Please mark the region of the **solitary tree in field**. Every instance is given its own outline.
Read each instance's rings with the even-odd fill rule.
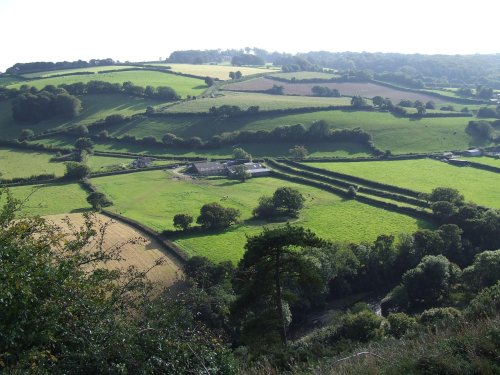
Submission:
[[[381,107],[385,102],[384,98],[380,96],[374,96],[372,100],[374,105],[378,107]]]
[[[235,72],[231,72],[233,71],[229,72],[229,75],[230,79],[235,79]]]
[[[173,219],[173,224],[175,228],[181,229],[185,231],[187,230],[193,221],[193,217],[191,215],[185,214],[176,214]]]
[[[351,100],[351,105],[354,107],[361,107],[366,106],[366,101],[363,97],[359,96],[353,96]]]
[[[292,156],[296,158],[306,158],[309,153],[307,149],[303,146],[296,145],[292,148],[288,150],[291,155]]]
[[[87,202],[93,206],[94,210],[99,210],[103,207],[106,207],[111,205],[112,203],[113,202],[109,201],[105,194],[104,194],[100,192],[91,192],[87,198]]]
[[[235,79],[239,79],[243,76],[242,75],[241,71],[236,71],[235,74]]]
[[[290,187],[279,187],[273,195],[273,201],[276,209],[286,210],[285,211],[290,214],[297,214],[298,211],[303,208],[305,199],[301,193],[297,190]]]
[[[239,210],[232,208],[226,208],[215,202],[214,203],[204,204],[200,210],[200,214],[196,222],[206,229],[225,229],[233,224],[238,222],[238,219],[241,214]]]
[[[209,87],[213,85],[214,83],[214,79],[210,77],[207,76],[204,80],[207,86],[209,86]]]

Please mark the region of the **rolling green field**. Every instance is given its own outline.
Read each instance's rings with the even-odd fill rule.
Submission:
[[[15,198],[23,200],[29,197],[20,212],[20,216],[25,216],[46,215],[84,211],[90,209],[90,205],[86,201],[87,193],[76,183],[59,183],[57,184],[38,185],[15,187],[9,188]],[[3,198],[0,198],[1,203]]]
[[[228,260],[235,262],[242,256],[246,235],[259,234],[265,222],[251,220],[251,210],[256,206],[259,196],[270,195],[280,186],[289,186],[299,189],[306,198],[306,206],[295,223],[312,229],[319,235],[327,239],[346,242],[372,241],[381,233],[392,233],[411,232],[420,227],[427,227],[428,224],[407,216],[390,212],[349,200],[344,200],[339,197],[315,188],[295,184],[268,177],[251,179],[245,183],[241,183],[225,179],[204,179],[190,180],[180,179],[171,172],[153,171],[123,175],[95,178],[91,181],[115,203],[110,209],[140,222],[156,230],[171,229],[173,216],[178,213],[188,213],[196,218],[202,205],[211,202],[218,202],[224,206],[237,208],[242,212],[242,224],[225,232],[197,234],[176,238],[175,242],[190,255],[204,255],[215,261]]]
[[[10,85],[17,82],[22,81],[21,79],[7,75],[0,75],[0,86],[5,86]]]
[[[296,80],[315,79],[322,79],[327,80],[338,77],[340,76],[332,73],[318,72],[299,71],[301,72],[290,72],[272,73],[267,76],[275,78],[287,79],[292,81],[295,77]]]
[[[122,169],[126,168],[135,158],[126,158],[118,157],[102,156],[92,155],[87,159],[86,164],[88,165],[92,172],[105,172],[113,170]],[[168,165],[173,163],[170,161],[162,160],[157,160],[152,163],[153,166]]]
[[[238,106],[244,110],[251,106],[258,106],[262,110],[270,110],[292,108],[314,107],[337,106],[346,106],[350,105],[351,98],[346,97],[334,98],[320,98],[300,96],[281,96],[257,93],[249,93],[225,92],[223,95],[212,98],[204,98],[181,102],[181,103],[165,107],[163,111],[161,106],[157,107],[158,110],[168,113],[187,112],[197,113],[206,112],[213,106],[218,107],[224,105],[233,105]]]
[[[200,95],[207,87],[203,80],[155,71],[138,71],[129,71],[87,75],[76,75],[59,77],[45,78],[29,81],[28,85],[41,89],[47,85],[53,85],[57,86],[63,84],[70,84],[78,82],[88,82],[94,80],[98,80],[113,83],[123,83],[129,81],[136,85],[145,87],[149,85],[154,87],[163,86],[171,86],[180,96],[185,97],[188,95]],[[19,88],[23,83],[18,83],[7,86],[10,88]]]
[[[54,128],[67,127],[76,124],[88,124],[103,119],[109,115],[114,114],[121,114],[125,116],[130,116],[136,113],[144,112],[148,106],[158,104],[158,102],[153,100],[127,96],[118,94],[101,94],[99,95],[86,95],[81,97],[83,109],[80,115],[70,119],[59,117],[33,124],[29,123],[17,123],[12,118],[11,101],[4,101],[0,102],[0,138],[12,139],[17,138],[22,130],[26,128],[32,129],[35,133],[39,133],[45,130]]]
[[[95,145],[95,150],[100,151],[124,153],[123,152],[181,158],[199,157],[214,158],[230,158],[232,154],[233,146],[227,146],[215,149],[200,149],[196,150],[160,147],[152,146],[134,145],[113,141],[101,142],[96,140]],[[298,142],[307,148],[310,156],[317,157],[355,157],[370,156],[370,151],[359,144],[346,142],[316,142],[314,143]],[[249,143],[241,146],[255,157],[260,157],[267,156],[274,157],[278,156],[289,155],[289,149],[298,143],[296,142],[286,142],[278,144],[270,143]],[[35,143],[50,145],[54,147],[72,147],[75,141],[75,138],[64,136],[55,136],[51,138],[36,140]]]
[[[203,64],[204,65],[194,64],[147,63],[147,65],[165,66],[170,66],[172,71],[187,74],[198,75],[196,76],[204,77],[208,76],[222,80],[229,80],[229,73],[231,72],[240,71],[243,76],[266,73],[275,70],[279,70],[279,68],[273,67],[236,67],[225,65]]]
[[[421,159],[417,160],[340,163],[307,163],[316,167],[352,175],[384,183],[412,189],[423,192],[429,192],[436,187],[452,187],[458,189],[464,196],[467,201],[472,201],[478,204],[494,208],[500,208],[500,174],[467,167],[457,167],[438,161],[430,159]]]
[[[8,179],[29,177],[33,175],[37,175],[54,173],[57,176],[62,176],[65,171],[65,164],[58,162],[50,162],[50,159],[55,155],[53,154],[27,150],[22,150],[6,148],[0,148],[0,173],[2,174],[0,178]]]
[[[95,73],[112,70],[121,70],[133,68],[138,68],[134,66],[116,66],[101,66],[81,68],[69,69],[54,70],[38,72],[23,74],[22,76],[26,78],[47,78],[55,75],[68,74],[83,72]],[[98,77],[97,73],[94,77]]]
[[[500,158],[495,158],[483,156],[484,157],[460,157],[460,159],[462,159],[481,164],[489,165],[495,167],[500,168]]]

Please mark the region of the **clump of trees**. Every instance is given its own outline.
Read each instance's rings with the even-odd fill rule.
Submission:
[[[295,145],[293,148],[289,149],[289,152],[292,157],[297,158],[303,158],[307,157],[309,153],[306,147],[302,145]]]
[[[316,85],[311,88],[311,92],[316,96],[323,97],[340,97],[341,95],[338,89],[331,89],[328,87]]]
[[[284,95],[284,86],[274,84],[273,87],[266,90],[265,89],[265,93],[275,95]]]
[[[230,73],[229,71],[229,77],[234,80],[235,79],[239,79],[243,76],[242,75],[241,71],[234,71],[236,72],[231,71]]]
[[[494,130],[490,122],[486,121],[470,121],[465,129],[468,134],[474,137],[484,140],[491,140]]]
[[[173,226],[184,231],[188,230],[193,221],[193,217],[191,215],[185,214],[176,214],[173,219]]]
[[[258,206],[254,208],[253,213],[254,217],[262,219],[267,219],[272,217],[285,215],[292,216],[297,216],[299,211],[304,207],[305,199],[299,191],[290,187],[279,187],[271,197],[264,196],[260,197]]]
[[[71,118],[79,115],[82,109],[81,101],[76,97],[61,89],[45,90],[35,93],[29,92],[23,93],[16,97],[12,102],[12,114],[15,121],[35,123],[57,116],[62,116]]]
[[[252,155],[243,149],[244,148],[236,147],[238,148],[234,148],[232,153],[233,159],[239,159],[250,160],[252,159]]]
[[[196,222],[201,225],[202,228],[209,230],[219,230],[226,229],[232,225],[237,223],[241,214],[239,210],[229,207],[223,207],[218,202],[204,204],[200,210],[200,214],[198,217]]]

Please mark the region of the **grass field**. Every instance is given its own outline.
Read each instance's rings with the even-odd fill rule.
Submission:
[[[133,97],[117,94],[103,94],[101,95],[86,95],[81,97],[83,109],[80,115],[71,119],[59,117],[33,124],[27,123],[17,123],[12,118],[11,101],[4,101],[0,102],[0,138],[12,139],[17,138],[24,128],[32,129],[35,133],[39,133],[45,130],[54,128],[65,127],[75,124],[88,124],[103,119],[107,116],[113,114],[120,114],[127,116],[146,111],[147,106],[158,104],[158,101]]]
[[[35,175],[48,174],[53,173],[57,176],[62,176],[65,171],[65,164],[58,162],[50,162],[50,159],[55,155],[53,154],[27,150],[22,150],[6,148],[0,148],[0,173],[2,174],[0,178],[9,179],[17,177],[23,178]]]
[[[213,98],[203,98],[179,103],[172,106],[167,106],[163,111],[168,113],[185,112],[199,113],[202,112],[208,112],[211,107],[218,107],[224,105],[233,105],[238,106],[244,110],[251,106],[258,106],[262,110],[270,110],[292,108],[314,107],[337,106],[345,106],[350,105],[351,99],[347,97],[333,98],[321,98],[302,96],[282,96],[254,93],[225,92],[223,95]],[[162,107],[159,105],[158,110],[162,111]]]
[[[29,82],[28,85],[41,89],[47,85],[53,85],[57,86],[61,84],[70,84],[78,82],[88,82],[92,80],[98,80],[113,83],[123,83],[129,81],[136,85],[145,87],[149,85],[154,87],[163,86],[171,86],[180,96],[185,97],[188,95],[200,95],[207,87],[203,80],[166,73],[155,71],[138,71],[129,71],[87,75],[77,75],[37,79]],[[18,88],[24,83],[18,83],[7,86],[10,88]]]
[[[317,157],[354,157],[369,156],[370,152],[368,149],[355,143],[343,142],[318,142],[314,143],[300,142],[287,142],[283,143],[248,143],[241,146],[255,157],[261,157],[268,156],[272,157],[289,155],[289,149],[299,143],[307,148],[310,156]],[[126,144],[122,142],[108,141],[104,143],[96,141],[95,148],[97,151],[138,153],[146,155],[155,155],[168,157],[185,158],[195,157],[218,158],[230,158],[232,154],[233,146],[227,146],[215,149],[200,149],[196,150],[159,147]],[[36,140],[36,143],[51,145],[55,147],[71,147],[76,139],[62,136],[56,136],[52,138]]]
[[[130,266],[136,266],[138,271],[146,271],[153,267],[159,258],[164,258],[164,264],[154,267],[146,276],[151,282],[160,286],[171,286],[182,274],[181,265],[172,257],[165,254],[165,251],[158,241],[121,222],[113,220],[112,224],[108,225],[105,236],[104,249],[108,249],[119,244],[141,237],[146,241],[142,242],[129,243],[123,246],[120,253],[123,261],[111,261],[106,264],[106,269],[126,269]],[[61,227],[63,231],[68,231],[68,226],[64,220],[69,219],[71,223],[75,228],[79,228],[85,223],[82,214],[60,214],[56,215],[45,216],[47,220]],[[109,223],[112,220],[103,215],[95,214],[97,228],[101,225]]]
[[[90,209],[90,205],[86,201],[87,193],[76,183],[60,183],[53,184],[13,187],[9,189],[15,198],[23,200],[29,197],[21,211],[20,216],[48,215],[75,212],[79,212]],[[0,204],[2,199],[0,197]]]
[[[394,103],[398,103],[401,99],[409,99],[413,101],[418,100],[425,102],[431,100],[438,104],[444,101],[425,94],[404,91],[372,83],[348,82],[328,82],[320,84],[331,89],[336,89],[340,91],[341,95],[351,96],[358,95],[368,98],[372,98],[375,96],[380,96],[391,99]],[[254,79],[233,83],[229,83],[223,86],[223,89],[235,91],[261,91],[270,89],[275,85],[280,85],[284,87],[284,94],[289,95],[312,95],[311,88],[319,84],[313,83],[286,83],[266,78],[256,78]]]
[[[428,224],[406,216],[386,211],[349,200],[344,200],[332,194],[310,187],[295,184],[268,177],[252,179],[244,183],[223,179],[186,180],[177,178],[172,172],[154,171],[91,179],[93,183],[115,202],[111,209],[121,214],[134,219],[156,230],[171,229],[173,216],[178,213],[188,213],[196,218],[202,205],[211,202],[218,202],[225,206],[237,208],[241,211],[243,224],[222,233],[197,234],[180,237],[174,241],[189,254],[206,256],[216,261],[227,260],[237,261],[242,256],[245,236],[260,233],[265,222],[251,220],[251,211],[256,205],[259,197],[263,195],[271,195],[278,186],[289,186],[299,189],[307,199],[305,208],[294,222],[312,229],[320,236],[333,240],[354,242],[361,241],[373,241],[380,233],[391,233],[410,232]]]
[[[112,70],[120,70],[134,68],[138,68],[134,66],[95,66],[97,67],[92,67],[69,69],[53,70],[23,74],[22,76],[26,78],[45,78],[50,77],[56,75],[77,73],[81,72],[96,73],[96,78],[98,72],[102,72]]]
[[[462,159],[477,163],[483,164],[500,168],[500,158],[496,158],[488,157],[482,156],[484,157],[460,157],[460,159]]]
[[[466,200],[482,205],[495,208],[500,208],[500,174],[467,167],[452,166],[439,161],[428,159],[421,159],[417,160],[343,163],[309,163],[316,167],[361,177],[380,182],[412,189],[423,192],[429,192],[436,187],[452,187],[457,189],[464,195]]]
[[[340,76],[334,73],[316,72],[301,71],[299,72],[289,72],[271,73],[266,76],[273,78],[275,77],[292,81],[295,77],[296,80],[315,79],[321,79],[328,80],[333,78],[337,78]]]
[[[273,67],[268,68],[264,67],[236,67],[224,65],[202,64],[204,65],[192,64],[181,64],[159,63],[149,63],[146,65],[170,66],[172,71],[204,77],[208,76],[222,80],[229,80],[229,73],[231,72],[240,71],[243,76],[272,72],[280,69]]]
[[[103,156],[91,155],[86,162],[92,172],[105,172],[124,168],[130,163],[136,159],[134,158],[127,158],[117,157]],[[166,165],[172,164],[172,161],[161,160],[157,160],[152,163],[153,166]]]
[[[16,77],[14,77],[6,75],[0,75],[0,86],[5,86],[22,81],[22,80]]]

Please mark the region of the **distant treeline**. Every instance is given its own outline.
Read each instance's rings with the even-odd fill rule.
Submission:
[[[14,65],[6,70],[6,73],[17,75],[30,73],[35,72],[53,70],[82,68],[86,67],[103,66],[114,65],[115,61],[110,58],[105,59],[92,59],[88,61],[79,60],[70,62],[69,61],[55,62],[41,62],[19,63],[14,64]]]

